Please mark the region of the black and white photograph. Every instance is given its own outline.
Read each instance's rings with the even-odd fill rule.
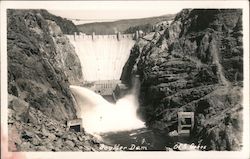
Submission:
[[[221,153],[225,152],[246,153],[242,157],[249,158],[249,146],[249,40],[248,1],[220,1],[217,6],[215,1],[196,2],[188,1],[186,6],[178,2],[168,1],[90,1],[70,2],[66,1],[44,2],[36,2],[32,5],[28,2],[12,7],[15,1],[1,3],[1,57],[1,143],[2,159],[27,159],[32,157],[29,153],[41,153],[38,159],[43,159],[43,153],[49,152],[55,155],[68,152],[74,154],[85,155],[100,154],[101,158],[106,158],[104,152],[115,154],[122,151],[125,159],[127,153],[132,156],[131,152],[140,152],[142,156],[152,152],[156,158],[159,153],[162,158],[183,152],[206,153],[205,157],[209,157],[208,152]]]

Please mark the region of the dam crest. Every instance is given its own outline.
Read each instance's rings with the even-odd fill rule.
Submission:
[[[124,94],[119,92],[119,91],[128,89],[125,85],[121,83],[120,79],[122,72],[124,66],[130,55],[130,49],[134,46],[135,42],[139,37],[139,31],[137,31],[133,34],[122,34],[119,32],[115,34],[111,35],[96,35],[93,32],[92,35],[87,35],[82,33],[78,34],[70,35],[66,35],[75,48],[75,50],[81,62],[82,72],[85,83],[91,83],[91,87],[87,87],[99,94],[106,96],[113,96],[113,99],[115,99],[119,96],[114,97],[114,92],[116,88],[116,94]]]
[[[115,34],[105,35],[95,35],[94,31],[91,35],[88,35],[81,32],[78,35],[75,31],[74,35],[67,35],[68,38],[72,40],[72,39],[76,41],[79,40],[86,39],[84,40],[89,40],[104,39],[108,40],[109,39],[115,39],[119,41],[120,40],[124,40],[122,39],[127,40],[125,39],[137,40],[140,36],[141,38],[141,32],[139,31],[137,31],[133,34],[122,34],[119,32]]]

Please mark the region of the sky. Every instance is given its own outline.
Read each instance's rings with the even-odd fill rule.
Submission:
[[[161,2],[161,3],[153,2],[155,3],[149,2],[129,2],[113,3],[115,2],[109,3],[105,3],[99,2],[103,4],[94,4],[96,3],[89,4],[85,6],[73,9],[48,9],[49,12],[55,15],[70,19],[81,19],[82,21],[72,21],[76,24],[80,24],[92,22],[111,21],[113,21],[123,19],[131,19],[158,16],[169,14],[175,14],[181,11],[182,7],[174,7]]]
[[[238,5],[242,5],[238,1],[234,1],[229,3],[224,0],[217,1],[205,0],[192,0],[194,1],[186,0],[148,0],[144,1],[140,0],[134,1],[129,0],[125,1],[116,0],[106,1],[97,1],[87,0],[85,1],[23,1],[19,3],[16,1],[3,1],[2,6],[6,6],[18,8],[22,8],[29,9],[27,8],[38,9],[46,9],[53,14],[63,17],[68,18],[72,18],[83,19],[86,21],[81,21],[82,23],[98,21],[112,21],[120,19],[141,18],[147,17],[158,16],[168,14],[176,14],[184,8],[234,8]],[[247,0],[245,0],[247,5],[248,5]]]

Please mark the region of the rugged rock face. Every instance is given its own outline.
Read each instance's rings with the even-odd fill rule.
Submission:
[[[7,40],[8,46],[7,50],[8,58],[8,102],[8,117],[9,151],[100,151],[100,141],[83,131],[81,132],[67,131],[65,120],[76,118],[76,109],[69,86],[71,84],[77,85],[83,82],[80,62],[72,46],[67,38],[63,34],[56,22],[48,20],[42,16],[44,11],[34,10],[8,10],[8,31]]]
[[[138,40],[133,48],[129,59],[123,69],[122,80],[130,85],[130,79],[133,74],[139,74],[141,80],[140,99],[141,107],[139,112],[146,122],[149,127],[154,128],[158,125],[163,125],[171,131],[177,128],[177,111],[191,111],[195,112],[195,127],[192,136],[195,142],[207,145],[207,150],[236,150],[240,149],[242,133],[242,118],[241,120],[242,100],[243,60],[242,33],[242,14],[241,10],[231,9],[220,10],[208,9],[185,9],[179,13],[169,27],[162,31],[157,32],[149,38],[148,35]]]
[[[43,9],[41,10],[35,10],[33,11],[37,11],[45,18],[43,19],[50,20],[56,22],[56,23],[60,28],[63,34],[70,34],[79,33],[79,32],[77,28],[72,21],[66,19],[59,16],[54,16],[56,15],[50,14],[47,10],[43,10]]]
[[[76,117],[76,108],[73,102],[71,93],[69,89],[69,84],[78,84],[82,82],[82,75],[80,62],[75,52],[73,47],[61,31],[60,27],[57,26],[55,22],[46,19],[36,10],[8,10],[8,27],[7,40],[8,46],[7,50],[8,58],[8,93],[28,103],[30,107],[33,107],[38,109],[48,116],[60,120],[71,119]]]
[[[29,103],[26,102],[14,96],[9,95],[9,99],[10,103],[8,111],[9,121],[8,119],[9,145],[9,150],[12,151],[100,151],[99,147],[101,146],[99,141],[92,136],[83,132],[66,131],[66,126],[64,122],[60,121],[50,118],[40,111],[32,107],[28,107]],[[29,109],[29,111],[26,110]]]

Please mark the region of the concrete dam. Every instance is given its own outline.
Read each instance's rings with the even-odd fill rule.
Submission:
[[[67,35],[70,41],[73,45],[81,63],[83,77],[86,84],[90,82],[95,83],[90,89],[102,95],[112,95],[118,83],[121,87],[120,75],[121,77],[123,67],[128,59],[130,54],[130,51],[133,46],[135,42],[134,38],[135,38],[133,34],[122,34],[118,33],[113,35],[95,35],[94,33],[91,35],[86,35],[82,34],[78,35]]]
[[[131,49],[135,42],[132,34],[127,34],[123,35],[119,34],[115,35],[96,35],[68,35],[70,42],[74,45],[77,54],[80,59],[82,66],[82,70],[83,76],[85,81],[119,80],[122,72],[122,69],[128,59],[130,53],[130,49]]]
[[[137,116],[136,112],[139,105],[137,100],[137,96],[134,92],[128,94],[129,90],[125,85],[121,83],[120,78],[124,66],[130,55],[130,51],[134,44],[135,44],[134,35],[128,34],[123,35],[119,33],[115,35],[82,35],[84,34],[76,35],[66,35],[74,46],[81,63],[83,76],[85,83],[91,83],[91,85],[82,87],[78,86],[69,86],[79,107],[78,117],[82,119],[82,123],[85,130],[91,133],[101,133],[115,131],[122,131],[135,129],[144,127],[144,123]]]

